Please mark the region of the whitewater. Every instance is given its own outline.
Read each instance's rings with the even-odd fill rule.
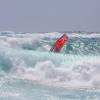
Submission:
[[[49,51],[56,39],[60,37],[63,33],[58,32],[44,33],[28,33],[22,32],[2,31],[4,32],[0,32],[0,100],[100,100],[100,35],[99,33],[77,32],[67,32],[66,34],[68,35],[69,39],[68,41],[60,53],[54,53]]]

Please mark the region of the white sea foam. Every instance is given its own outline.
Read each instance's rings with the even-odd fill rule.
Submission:
[[[78,54],[76,55],[72,53],[73,54],[59,54],[47,52],[43,52],[50,49],[50,43],[45,39],[55,39],[63,34],[59,33],[56,33],[34,34],[29,33],[25,34],[17,34],[13,33],[8,36],[6,35],[0,36],[0,58],[1,70],[5,71],[5,73],[9,74],[13,77],[17,76],[18,78],[32,80],[33,82],[36,81],[39,83],[47,85],[50,85],[62,87],[78,87],[78,88],[82,87],[86,88],[85,87],[89,88],[90,87],[100,88],[100,78],[99,80],[100,74],[100,55],[88,55]],[[100,35],[98,34],[94,34],[86,35],[88,34],[81,35],[74,33],[72,34],[68,34],[69,38],[74,38],[76,37],[81,38],[85,37],[86,38],[100,37]],[[18,48],[22,48],[30,48],[36,49],[32,51],[21,49]],[[37,49],[36,48],[36,46],[38,46]],[[2,66],[3,64],[3,68]]]
[[[25,61],[23,64],[21,60],[21,64],[19,64],[19,68],[17,64],[17,69],[15,70],[16,76],[17,74],[20,78],[32,80],[33,82],[36,81],[40,83],[42,83],[46,85],[50,85],[64,87],[76,87],[80,88],[80,87],[84,88],[88,88],[90,87],[95,88],[93,87],[97,88],[100,87],[100,79],[99,81],[100,73],[100,57],[96,56],[92,57],[91,59],[90,55],[87,59],[87,57],[84,57],[78,61],[79,60],[73,61],[72,65],[71,63],[69,64],[65,63],[65,64],[63,63],[58,66],[55,65],[52,61],[53,60],[41,61],[36,63],[34,67],[30,67],[26,65],[25,66]],[[87,60],[88,59],[90,60]]]

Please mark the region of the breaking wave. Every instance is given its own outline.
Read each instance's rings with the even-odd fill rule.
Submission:
[[[57,38],[63,34],[61,33],[56,33],[58,32],[52,33],[23,33],[5,32],[1,32],[0,35],[0,69],[1,73],[0,74],[0,78],[6,79],[8,77],[20,79],[25,79],[30,80],[34,82],[37,82],[41,84],[56,86],[62,87],[87,88],[91,88],[95,87],[96,88],[100,87],[100,39],[100,35],[96,33],[89,34],[85,33],[86,34],[71,33],[73,34],[68,33],[69,40],[68,42],[63,49],[60,54],[48,52],[50,51],[49,50]]]

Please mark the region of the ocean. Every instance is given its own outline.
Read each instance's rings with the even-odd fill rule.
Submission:
[[[0,33],[0,100],[100,100],[100,33],[86,32],[66,32],[69,38],[68,42],[64,47],[60,53],[54,53],[49,51],[56,39],[60,37],[63,33],[58,32],[44,33],[33,33],[17,32],[7,31],[3,31],[1,32]]]

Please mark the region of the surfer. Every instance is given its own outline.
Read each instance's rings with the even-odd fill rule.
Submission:
[[[68,36],[65,34],[64,34],[59,38],[58,38],[56,42],[55,42],[53,46],[50,50],[52,52],[60,52],[63,47],[68,40]]]

